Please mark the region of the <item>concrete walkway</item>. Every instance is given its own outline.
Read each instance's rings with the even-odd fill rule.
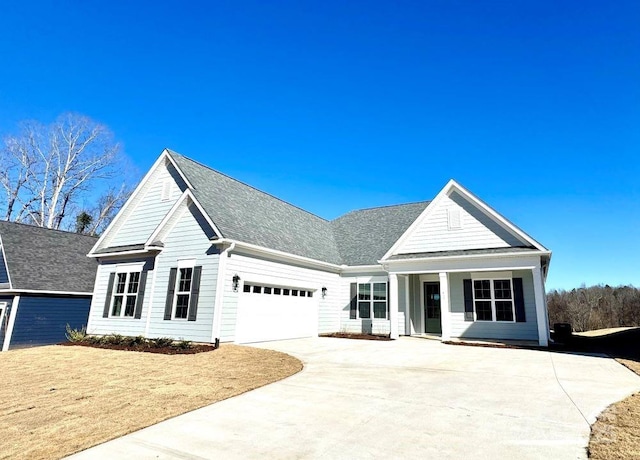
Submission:
[[[316,338],[265,343],[257,346],[287,352],[306,363],[303,371],[284,380],[166,421],[75,455],[74,459],[116,458],[121,459],[302,459],[406,458],[471,459],[568,459],[585,458],[591,423],[606,406],[640,389],[640,377],[609,358],[539,351],[444,345],[437,341],[406,337],[392,342],[381,342],[326,338]]]

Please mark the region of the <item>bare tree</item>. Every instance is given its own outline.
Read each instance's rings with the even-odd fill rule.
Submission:
[[[3,167],[0,173],[0,182],[7,198],[0,206],[6,220],[22,221],[49,228],[60,229],[68,219],[70,211],[78,206],[79,201],[92,197],[105,205],[106,209],[91,214],[93,232],[105,226],[105,221],[113,216],[123,201],[119,195],[110,190],[105,193],[105,198],[98,198],[100,188],[104,190],[122,169],[117,166],[124,160],[120,155],[120,147],[107,127],[79,114],[67,113],[48,126],[35,122],[23,123],[20,133],[5,138],[4,147],[0,155]]]

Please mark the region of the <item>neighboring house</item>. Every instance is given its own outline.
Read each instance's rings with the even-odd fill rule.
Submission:
[[[88,333],[163,336],[203,342],[250,342],[312,336],[326,332],[361,331],[398,335],[433,334],[443,339],[468,338],[533,341],[546,346],[549,334],[544,285],[551,253],[453,180],[431,201],[353,211],[330,222],[171,151],[164,151],[89,254],[100,262],[88,325]]]
[[[86,255],[98,238],[5,221],[0,221],[0,344],[3,350],[64,342],[66,323],[75,328],[86,326],[97,265],[95,260],[87,259]]]

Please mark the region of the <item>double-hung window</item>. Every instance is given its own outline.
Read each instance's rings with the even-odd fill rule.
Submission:
[[[180,268],[178,271],[178,276],[175,295],[175,305],[173,318],[177,319],[186,319],[188,316],[188,311],[191,294],[191,291],[193,272],[192,266],[187,268]]]
[[[368,319],[372,318],[377,319],[387,319],[387,283],[383,282],[378,283],[373,282],[371,283],[358,283],[358,314],[360,319]]]
[[[514,298],[511,279],[473,279],[473,299],[476,316],[476,320],[481,321],[492,321],[513,322],[515,317]]]
[[[164,320],[181,320],[196,321],[202,266],[195,265],[195,259],[178,260],[178,266],[174,267],[169,270],[169,281],[167,289],[167,294],[165,306]]]
[[[135,310],[140,282],[140,271],[131,271],[127,272],[117,272],[113,289],[111,308],[111,317],[133,317]]]

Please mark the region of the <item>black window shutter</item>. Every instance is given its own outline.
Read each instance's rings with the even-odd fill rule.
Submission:
[[[472,288],[472,279],[463,279],[464,293],[464,302],[465,310],[464,321],[473,321],[474,319],[473,293]]]
[[[357,317],[357,283],[351,283],[350,286],[351,301],[350,306],[350,319],[356,319]]]
[[[515,310],[516,322],[526,322],[525,306],[523,288],[523,282],[522,278],[513,278],[514,298]]]
[[[166,301],[165,305],[164,320],[171,320],[173,304],[173,300],[175,291],[177,268],[171,268],[170,270],[168,287]]]
[[[115,273],[111,273],[109,276],[107,291],[106,296],[103,313],[103,317],[106,318],[109,316],[109,311],[111,303],[111,298],[112,294],[115,275]]]
[[[202,266],[195,266],[193,272],[191,288],[191,293],[188,311],[188,321],[196,321],[198,300]]]
[[[145,291],[147,275],[148,272],[145,270],[143,270],[140,275],[138,291],[135,308],[134,319],[140,319],[141,317]]]
[[[104,301],[104,310],[102,310],[102,317],[104,318],[108,318],[109,316],[109,307],[111,307],[111,295],[113,292],[113,280],[115,279],[116,275],[115,273],[111,273],[109,276],[109,284],[107,284],[107,297]]]

